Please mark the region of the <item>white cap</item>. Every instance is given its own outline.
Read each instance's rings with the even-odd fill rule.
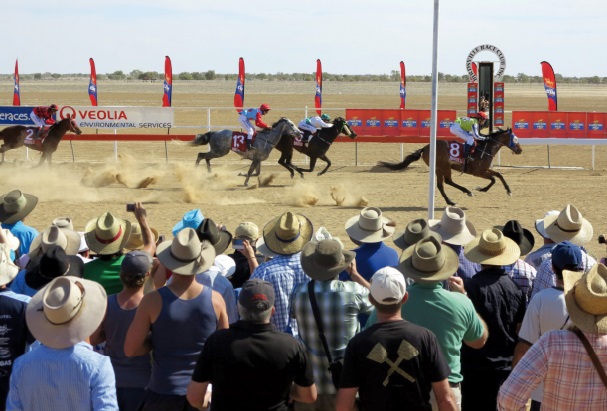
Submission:
[[[78,252],[79,253],[84,252],[89,250],[89,248],[84,237],[84,232],[77,232],[79,233],[81,238],[80,245]]]
[[[406,284],[404,276],[400,271],[392,267],[384,267],[376,272],[371,278],[370,287],[370,293],[376,302],[385,305],[389,305],[396,304],[401,302],[406,292]]]
[[[544,218],[535,220],[535,225],[536,229],[541,236],[545,238],[550,238],[548,234],[547,233],[546,234],[544,221],[547,217],[555,215],[559,215],[561,213],[557,210],[550,210],[545,214]]]
[[[236,264],[234,260],[230,257],[226,255],[223,254],[215,256],[214,265],[220,272],[223,276],[228,277],[232,276],[236,269]]]

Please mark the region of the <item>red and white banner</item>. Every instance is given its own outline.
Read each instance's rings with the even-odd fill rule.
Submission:
[[[405,109],[406,107],[406,76],[405,65],[403,61],[401,61],[400,64],[400,109]]]
[[[105,107],[101,106],[97,107],[83,106],[62,106],[57,114],[58,120],[65,119],[68,115],[74,119],[79,127],[92,128],[106,128],[110,129],[127,128],[157,128],[161,129],[172,128],[174,125],[174,109],[170,108],[150,107],[125,107],[111,106]]]
[[[316,80],[315,103],[315,107],[316,111],[319,115],[322,114],[322,84],[323,80],[322,75],[322,67],[321,60],[317,58]]]
[[[542,61],[541,64],[544,83],[545,91],[547,95],[548,101],[548,111],[557,111],[557,98],[556,81],[554,71],[551,65],[547,61]]]
[[[493,125],[499,127],[503,127],[505,124],[505,103],[504,82],[494,82],[493,103]]]
[[[14,85],[13,102],[13,106],[20,106],[20,85],[19,80],[18,63],[18,59],[17,59],[15,64],[14,79]]]
[[[478,110],[478,83],[470,82],[467,86],[467,115],[475,114]]]

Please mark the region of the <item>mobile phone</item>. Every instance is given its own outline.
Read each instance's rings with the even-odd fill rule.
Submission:
[[[135,209],[135,203],[127,203],[126,206],[126,211],[129,212],[133,212]]]
[[[236,250],[240,250],[244,249],[243,239],[234,239],[232,242],[232,248]]]
[[[165,236],[163,235],[159,235],[157,244],[159,244],[165,241]]]

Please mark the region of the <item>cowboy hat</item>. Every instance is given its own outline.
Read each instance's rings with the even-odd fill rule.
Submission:
[[[52,221],[52,225],[62,228],[67,228],[71,230],[73,230],[74,229],[72,220],[68,217],[57,217]]]
[[[466,258],[472,262],[487,265],[502,266],[512,264],[518,260],[520,256],[520,247],[512,240],[504,236],[502,232],[498,229],[488,229],[483,231],[480,236],[474,239],[467,244],[464,254]]]
[[[571,320],[580,330],[595,334],[603,334],[607,333],[607,267],[600,263],[594,265],[590,271],[585,274],[580,271],[574,271],[564,270],[563,274],[565,301],[568,313]]]
[[[7,245],[9,246],[10,250],[17,251],[19,248],[20,244],[20,240],[15,236],[11,233],[9,229],[2,229],[7,240]]]
[[[550,238],[548,234],[546,233],[544,223],[544,219],[549,216],[554,215],[554,216],[558,216],[559,212],[558,210],[549,210],[544,216],[544,218],[538,219],[535,220],[535,227],[537,232],[544,238]]]
[[[551,240],[555,242],[569,241],[578,245],[582,245],[588,242],[593,237],[593,228],[590,222],[583,217],[582,214],[575,206],[569,204],[557,215],[552,215],[545,218],[544,223],[545,230]]]
[[[109,211],[102,215],[89,221],[86,225],[84,230],[84,234],[87,244],[92,251],[100,255],[109,255],[117,253],[123,249],[129,238],[131,233],[131,224],[128,220],[124,220],[113,216]]]
[[[466,218],[465,212],[460,208],[452,206],[447,206],[440,220],[429,220],[428,223],[431,230],[437,232],[441,237],[443,242],[454,245],[466,245],[476,237],[476,231],[472,223],[468,222]]]
[[[131,223],[131,233],[127,242],[124,247],[125,249],[130,250],[137,250],[143,248],[144,244],[141,226],[138,222]],[[153,234],[154,238],[154,242],[157,242],[159,237],[158,231],[154,228],[150,228]]]
[[[204,217],[200,209],[194,209],[185,213],[181,220],[173,227],[172,232],[173,236],[176,236],[178,232],[187,227],[195,229],[202,223]]]
[[[67,255],[65,251],[59,246],[55,245],[50,245],[41,255],[30,261],[25,272],[25,282],[30,288],[39,289],[54,279],[58,277],[67,275],[77,277],[83,277],[84,269],[84,262],[77,256],[71,255]]]
[[[267,258],[273,258],[279,255],[275,253],[270,250],[266,245],[262,236],[258,238],[255,244],[255,249],[262,255]]]
[[[19,271],[19,267],[12,263],[10,259],[10,246],[7,244],[0,243],[0,286],[6,285],[12,281],[17,275]]]
[[[0,222],[7,224],[13,224],[23,219],[37,206],[38,198],[32,195],[23,193],[18,190],[14,190],[0,197]]]
[[[269,250],[278,255],[291,255],[300,252],[307,242],[311,240],[313,232],[313,227],[311,221],[303,215],[290,212],[286,212],[266,224],[263,230],[264,243]]]
[[[394,227],[389,225],[390,221],[382,215],[382,211],[376,207],[365,207],[360,212],[360,214],[347,220],[345,227],[346,231],[351,238],[362,243],[378,243],[392,236],[394,232]]]
[[[165,241],[157,246],[157,257],[162,264],[174,273],[184,275],[193,275],[201,273],[209,269],[213,264],[216,255],[214,247],[210,242],[206,241],[201,242],[198,237],[196,231],[192,228],[188,227],[178,232],[177,236],[172,240]]]
[[[209,241],[215,249],[216,255],[222,254],[228,247],[232,239],[232,235],[227,231],[218,229],[216,224],[209,218],[205,218],[202,222],[196,229],[196,233],[201,241]]]
[[[50,245],[58,245],[69,255],[76,255],[80,247],[81,237],[78,232],[68,228],[63,228],[53,225],[44,230],[44,231],[34,238],[30,246],[29,252],[30,258],[34,257],[45,251]]]
[[[399,269],[405,276],[422,283],[427,282],[436,282],[444,280],[452,276],[457,270],[459,266],[459,259],[457,253],[447,246],[442,246],[440,237],[428,236],[404,250],[400,258]]]
[[[326,239],[319,242],[310,241],[303,248],[300,258],[302,267],[305,273],[311,278],[318,281],[324,281],[336,278],[355,258],[355,252],[346,250],[343,250],[341,243],[334,239]]]
[[[35,338],[48,347],[58,349],[68,348],[88,338],[98,327],[104,318],[107,306],[107,295],[102,286],[96,282],[68,276],[64,276],[53,280],[33,296],[26,309],[26,320],[28,327]]]
[[[415,244],[422,239],[431,236],[440,239],[440,235],[434,231],[430,230],[428,223],[425,219],[415,219],[408,224],[404,230],[399,231],[394,234],[393,239],[394,244],[399,248],[403,250]]]
[[[523,228],[519,221],[515,220],[509,220],[503,227],[499,227],[504,235],[505,236],[513,240],[519,247],[521,251],[521,257],[527,254],[534,248],[535,240],[533,234],[527,229]]]
[[[337,237],[331,235],[328,230],[324,227],[320,227],[314,234],[311,239],[310,241],[316,243],[317,243],[323,240],[331,239],[335,240],[340,244],[343,249],[345,247],[344,246],[341,240]]]

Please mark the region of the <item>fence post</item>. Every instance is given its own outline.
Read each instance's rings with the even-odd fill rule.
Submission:
[[[211,107],[207,108],[207,121],[208,127],[207,125],[208,131],[211,131],[211,115],[210,108]]]
[[[595,145],[592,145],[592,170],[596,169],[595,168]]]
[[[547,145],[547,154],[548,164],[548,168],[551,169],[550,152],[550,147],[551,146]]]
[[[117,144],[117,140],[115,140],[114,143],[114,155],[115,161],[117,164],[118,160],[118,151],[117,153],[118,148]],[[114,135],[118,134],[117,133],[117,129],[114,129]]]
[[[75,160],[73,147],[72,140],[70,140],[70,145],[72,157],[72,161],[74,164]]]

